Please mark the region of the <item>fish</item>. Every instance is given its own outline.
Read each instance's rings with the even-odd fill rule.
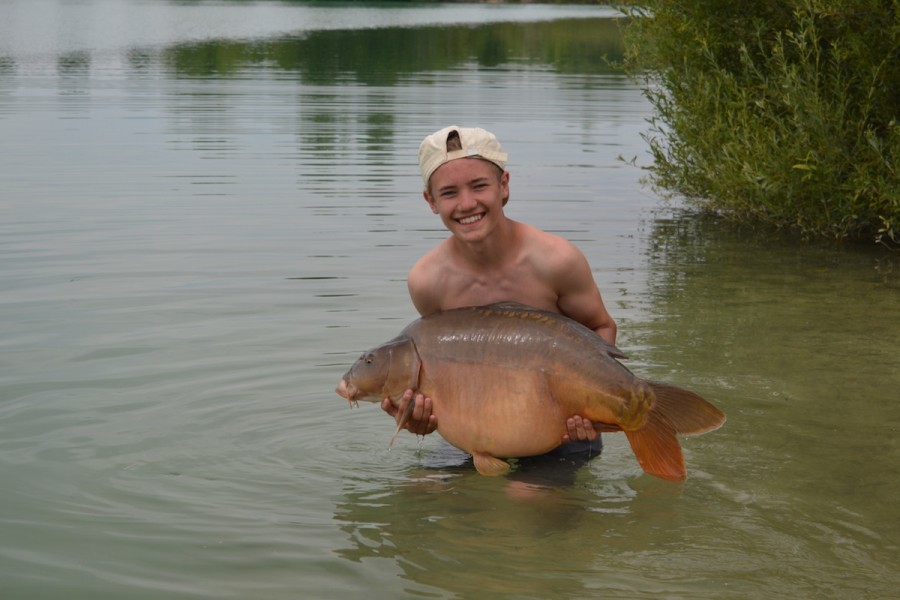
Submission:
[[[642,470],[665,480],[680,481],[686,478],[686,467],[677,435],[695,435],[715,430],[725,422],[726,414],[696,393],[680,387],[639,378],[619,361],[628,357],[592,330],[561,314],[508,301],[486,305],[451,309],[425,316],[408,324],[398,336],[363,353],[341,379],[335,391],[353,406],[362,401],[379,402],[388,397],[396,407],[408,388],[431,398],[438,431],[449,443],[472,455],[477,472],[490,476],[503,475],[511,469],[508,459],[546,454],[562,443],[566,418],[577,415],[589,419],[600,432],[624,432]],[[390,443],[406,424],[414,402],[409,402]]]

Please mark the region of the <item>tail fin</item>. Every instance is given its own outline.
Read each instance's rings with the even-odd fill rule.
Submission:
[[[638,430],[625,432],[640,465],[646,472],[671,481],[681,481],[686,477],[686,471],[683,455],[675,434],[699,434],[713,430],[721,426],[725,420],[724,413],[695,393],[672,385],[648,382],[655,394],[656,400],[645,425]]]
[[[684,435],[692,435],[705,433],[719,428],[726,420],[725,414],[713,405],[694,392],[672,385],[654,382],[647,382],[653,390],[656,397],[655,405],[653,410],[660,412],[673,427],[676,433]]]
[[[685,479],[686,471],[682,452],[671,424],[656,411],[652,411],[646,424],[640,430],[625,431],[627,437],[638,461],[644,471],[651,474],[670,481],[680,481]]]

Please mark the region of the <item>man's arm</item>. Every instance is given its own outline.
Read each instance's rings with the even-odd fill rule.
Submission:
[[[559,260],[561,264],[556,265],[554,271],[557,275],[556,284],[558,298],[557,303],[559,310],[565,315],[595,331],[600,337],[611,344],[615,345],[617,330],[616,323],[605,307],[600,291],[595,282],[588,262],[579,249],[569,242],[563,242]]]
[[[556,281],[558,298],[557,305],[561,313],[585,325],[610,344],[615,344],[617,329],[616,323],[606,309],[586,258],[576,246],[567,241],[559,239],[556,257],[560,264],[553,265],[553,271],[559,277]],[[563,437],[564,443],[575,441],[586,441],[593,442],[600,435],[590,420],[577,415],[566,420],[567,433]]]

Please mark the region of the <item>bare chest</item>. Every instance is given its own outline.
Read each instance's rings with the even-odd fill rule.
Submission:
[[[502,273],[486,274],[473,274],[458,272],[445,281],[447,289],[443,295],[444,301],[441,308],[445,310],[452,308],[481,305],[504,301],[512,301],[547,310],[558,311],[557,303],[558,297],[555,291],[526,269],[508,269]]]

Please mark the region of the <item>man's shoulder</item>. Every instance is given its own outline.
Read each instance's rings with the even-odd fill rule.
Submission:
[[[450,269],[447,262],[445,244],[443,243],[432,249],[416,261],[410,270],[407,277],[407,285],[410,296],[419,313],[425,315],[441,309],[442,298],[446,295]]]
[[[432,302],[436,292],[442,288],[442,282],[447,278],[447,257],[446,242],[442,242],[422,256],[414,263],[407,275],[407,284],[411,295],[416,304],[427,301]]]
[[[410,270],[409,277],[424,277],[433,274],[445,264],[447,260],[447,242],[446,240],[431,249],[419,258],[413,265]]]
[[[517,227],[528,244],[532,244],[551,249],[556,248],[567,249],[575,247],[569,240],[562,236],[539,228],[530,224],[519,222],[515,222]]]
[[[527,224],[523,224],[522,232],[526,241],[525,245],[529,250],[529,254],[543,264],[554,269],[562,268],[577,263],[582,255],[579,249],[570,241],[562,236],[538,228]]]

